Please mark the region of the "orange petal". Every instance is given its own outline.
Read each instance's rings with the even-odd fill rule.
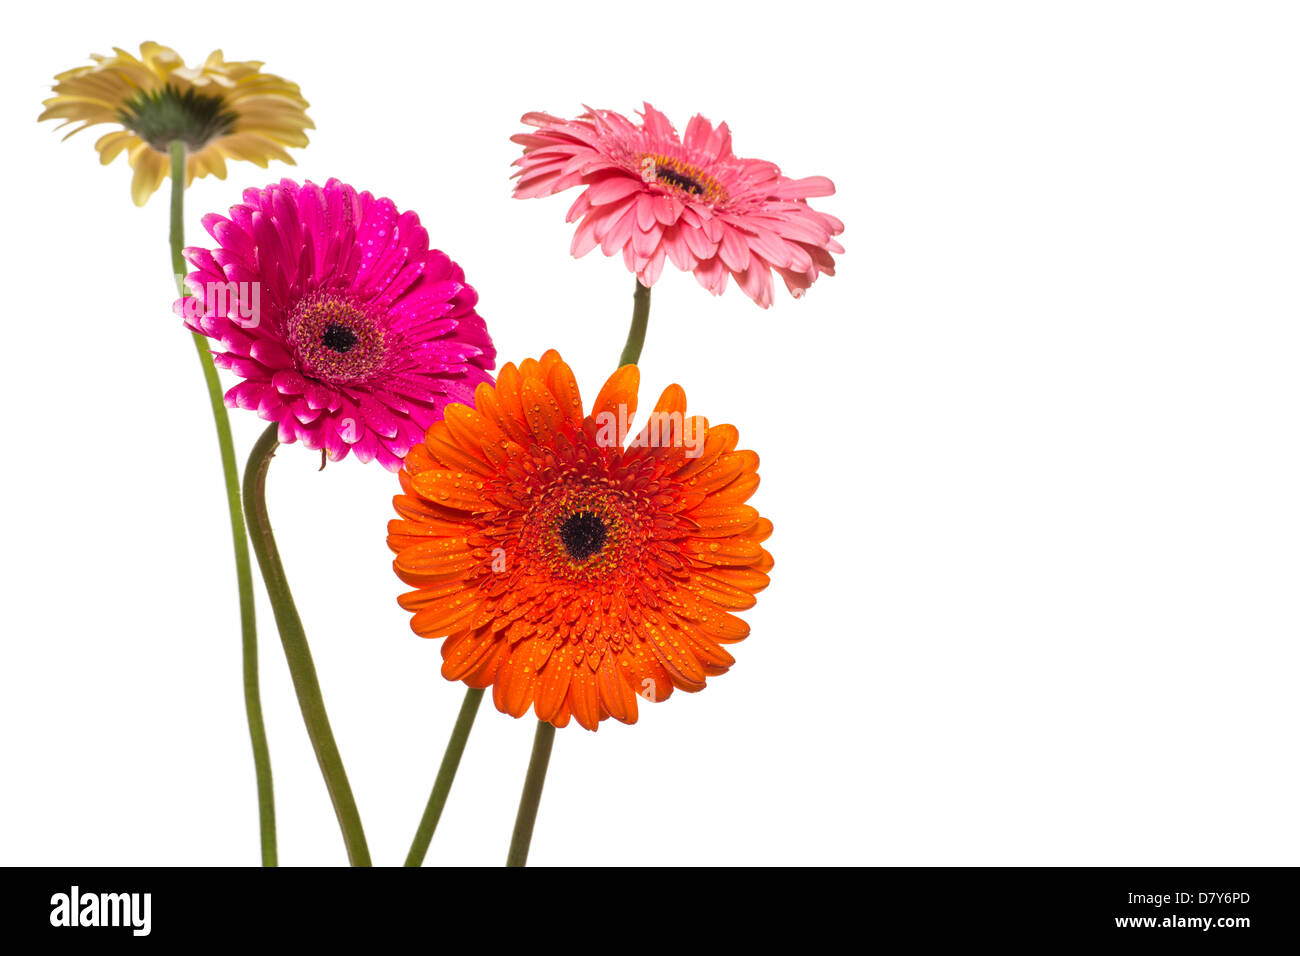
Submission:
[[[543,365],[548,355],[556,354],[557,361],[551,365],[547,374],[547,384],[555,397],[564,416],[576,426],[581,426],[584,415],[582,400],[576,379],[571,369],[564,363],[558,360],[558,353],[548,352],[543,358]]]
[[[458,523],[464,527],[468,517],[462,512],[440,507],[417,496],[409,475],[404,472],[399,472],[399,478],[407,494],[394,496],[393,503],[396,511],[403,517],[417,522],[428,521],[449,521]]]
[[[466,540],[462,538],[435,538],[407,547],[397,554],[395,565],[401,570],[422,574],[437,574],[444,575],[467,570],[477,564],[479,559],[467,546]]]
[[[456,625],[470,615],[477,607],[477,599],[473,592],[463,589],[437,600],[433,601],[415,613],[411,622],[412,629],[423,637],[441,636],[456,629]]]
[[[509,646],[504,640],[487,641],[489,650],[479,658],[476,666],[461,678],[468,686],[482,689],[491,686],[503,662],[507,660],[510,652]],[[444,664],[444,676],[447,669]]]
[[[426,447],[435,438],[445,438],[453,442],[471,456],[482,456],[482,446],[488,442],[500,440],[504,435],[492,420],[480,411],[464,405],[455,404],[445,407],[443,422],[446,428],[446,434],[432,428],[426,436]],[[431,456],[435,447],[428,447]]]
[[[684,417],[687,406],[687,399],[683,388],[677,384],[671,384],[663,392],[657,402],[654,411],[659,413],[668,414],[674,413]]]
[[[484,506],[482,495],[483,482],[469,473],[437,469],[430,469],[413,476],[411,480],[416,491],[423,497],[433,503],[451,509],[472,512],[482,510]]]
[[[699,537],[743,536],[758,525],[760,514],[750,505],[713,504],[711,498],[709,503],[690,512],[688,516],[699,527],[693,534]]]
[[[503,413],[494,387],[487,383],[482,383],[476,388],[475,407],[492,425],[487,433],[479,435],[480,443],[485,450],[490,446],[510,437],[516,432],[522,434],[524,430],[519,422],[507,422]]]
[[[694,633],[686,632],[684,636],[688,646],[696,658],[700,660],[703,667],[710,677],[727,671],[735,662],[734,657],[716,643],[698,632]]]
[[[552,371],[558,365],[564,365],[563,361],[557,350],[553,349],[548,349],[541,357],[538,361],[538,371],[542,380],[549,382]]]
[[[529,378],[523,382],[521,393],[525,417],[533,436],[539,444],[548,445],[553,442],[566,418],[556,398],[542,380]]]
[[[708,469],[721,455],[735,450],[739,438],[738,431],[733,425],[721,424],[709,428],[700,453],[697,457],[688,459],[684,465],[677,471],[676,478],[685,479]]]
[[[674,686],[666,670],[660,665],[644,642],[638,639],[630,650],[626,650],[619,665],[624,671],[629,687],[638,695],[652,702],[660,702],[666,700],[674,692]]]
[[[530,379],[536,379],[540,378],[544,380],[545,376],[539,361],[532,358],[526,358],[520,362],[518,370],[521,380],[526,381]]]
[[[409,611],[417,610],[447,596],[466,589],[465,583],[461,580],[443,581],[436,585],[420,589],[401,595],[398,599],[400,606]]]
[[[449,637],[442,646],[442,655],[444,659],[442,674],[447,680],[462,680],[482,667],[486,661],[491,660],[497,648],[497,644],[489,630],[483,629],[476,631],[465,631]]]
[[[408,452],[403,462],[403,466],[408,474],[414,474],[436,466],[435,462],[427,450],[423,445],[415,445]],[[440,421],[431,426],[430,433],[435,429],[440,429],[445,433],[446,427],[444,423]],[[426,442],[428,439],[428,433],[426,433]]]
[[[697,690],[703,687],[705,675],[698,661],[691,652],[674,626],[664,621],[644,621],[638,629],[657,659],[678,687],[687,690]]]
[[[637,721],[638,714],[637,695],[627,683],[613,653],[606,653],[596,676],[600,700],[605,710],[614,718],[624,723],[631,724]]]
[[[574,667],[572,671],[568,697],[568,704],[574,718],[584,727],[589,730],[597,730],[601,715],[600,701],[596,676],[588,667]]]
[[[607,381],[600,391],[593,405],[591,416],[596,417],[603,413],[611,413],[617,417],[620,407],[625,409],[626,418],[630,420],[634,416],[637,405],[637,394],[639,386],[639,371],[636,365],[626,365],[617,370]]]
[[[523,381],[519,372],[512,363],[507,363],[499,372],[495,391],[496,407],[501,418],[500,422],[501,426],[509,437],[522,443],[527,443],[531,437],[524,414],[521,390]]]
[[[539,664],[544,649],[549,652],[548,641],[534,636],[513,649],[509,658],[499,669],[494,690],[494,701],[500,710],[515,717],[521,717],[532,704],[538,678]]]
[[[680,449],[683,455],[685,446],[686,396],[681,386],[672,383],[660,396],[646,424],[630,445],[642,454],[647,454]]]
[[[413,587],[423,589],[440,587],[453,581],[464,585],[467,568],[443,573],[414,571],[401,567],[395,559],[393,565],[395,573],[400,580]]]
[[[467,535],[469,526],[463,522],[454,522],[439,518],[429,518],[414,520],[399,518],[389,520],[388,527],[391,548],[397,551],[411,544],[419,543],[420,539],[431,537],[463,537]],[[392,545],[393,538],[414,538],[399,547]]]
[[[539,720],[548,721],[557,716],[566,700],[573,671],[572,660],[575,646],[568,644],[553,650],[542,672],[541,679],[535,695],[535,712]]]
[[[753,594],[705,575],[700,575],[695,579],[701,586],[701,598],[710,601],[719,607],[731,610],[745,610],[753,607],[756,603],[756,599]]]
[[[487,463],[481,451],[481,445],[477,447],[477,454],[465,450],[465,442],[453,440],[448,429],[445,428],[436,433],[432,428],[426,436],[423,446],[414,446],[439,464],[442,468],[472,472],[476,475],[484,477],[491,476],[495,472]]]
[[[772,534],[774,529],[772,523],[768,518],[760,518],[753,528],[743,534],[742,537],[758,542],[766,541]]]
[[[692,622],[698,632],[720,643],[733,643],[744,639],[750,632],[750,625],[742,619],[723,611],[715,610],[711,613]]]
[[[760,482],[759,475],[752,473],[747,473],[741,475],[720,490],[714,492],[710,497],[710,504],[741,504],[748,500],[758,488]]]
[[[751,451],[739,451],[719,455],[710,466],[689,476],[691,490],[709,493],[724,487],[741,475],[756,472],[759,463],[758,456]]]
[[[736,566],[747,567],[752,566],[764,552],[760,543],[743,537],[729,537],[714,539],[693,539],[686,543],[685,550],[699,561],[712,565]]]
[[[752,593],[756,593],[766,588],[770,582],[768,575],[751,567],[717,567],[708,572],[707,576],[736,588]]]

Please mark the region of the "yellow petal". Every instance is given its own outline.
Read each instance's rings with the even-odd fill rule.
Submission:
[[[129,131],[121,130],[108,133],[96,141],[95,148],[99,151],[101,164],[108,165],[125,149],[134,147],[142,142],[137,136]]]
[[[142,143],[143,149],[132,150],[131,161],[134,170],[131,188],[132,198],[136,206],[143,206],[160,186],[166,177],[168,163],[167,158]]]

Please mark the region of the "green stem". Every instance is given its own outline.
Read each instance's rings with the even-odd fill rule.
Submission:
[[[638,363],[643,347],[648,323],[651,289],[636,280],[633,315],[626,342],[619,360],[619,367]]]
[[[555,729],[551,723],[539,721],[506,864],[509,867],[525,867],[554,739]],[[651,290],[637,279],[635,288],[633,314],[626,342],[619,360],[619,367],[638,363],[642,351],[648,325]]]
[[[183,252],[184,218],[184,191],[186,187],[186,165],[187,155],[186,144],[181,140],[171,141],[169,149],[171,182],[170,223],[169,235],[173,273],[178,283],[187,271]]]
[[[337,816],[351,866],[371,866],[371,861],[359,814],[329,722],[307,639],[293,599],[273,535],[265,501],[265,483],[270,462],[278,446],[278,425],[272,424],[256,442],[245,468],[244,494],[252,543],[270,600],[304,721]]]
[[[261,858],[264,866],[277,866],[277,855],[274,799],[271,766],[259,692],[256,621],[251,562],[240,494],[238,468],[229,420],[218,375],[205,338],[195,333],[193,337],[206,386],[218,437],[235,557],[242,635],[243,677],[245,705],[254,759],[258,799]],[[183,250],[183,210],[186,179],[186,146],[181,140],[170,143],[172,190],[170,212],[170,243],[173,274],[179,278],[187,271]]]
[[[404,865],[408,867],[418,867],[422,865],[448,796],[484,693],[481,688],[469,688],[466,692],[458,717],[449,740],[427,804]]]
[[[544,784],[555,734],[555,727],[551,723],[538,721],[535,737],[506,863],[506,867],[524,867],[526,863],[535,822]]]

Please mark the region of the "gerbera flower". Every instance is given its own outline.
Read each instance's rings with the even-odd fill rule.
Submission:
[[[503,366],[496,385],[479,385],[474,408],[453,404],[406,458],[388,539],[398,576],[416,589],[400,598],[420,636],[444,637],[442,675],[481,689],[491,685],[497,709],[519,718],[532,706],[539,719],[563,727],[572,717],[589,730],[610,715],[628,724],[637,720],[637,698],[664,701],[674,690],[699,691],[709,676],[723,674],[735,660],[722,646],[745,638],[750,627],[731,612],[751,608],[773,562],[763,545],[773,526],[746,502],[758,485],[756,453],[737,449],[737,428],[685,416],[685,394],[677,384],[666,389],[645,429],[628,443],[625,428],[636,409],[639,374],[636,365],[623,366],[608,380],[586,416],[573,374],[553,350],[541,358]]]
[[[207,174],[226,177],[226,159],[249,160],[264,168],[271,158],[294,164],[284,147],[305,147],[309,140],[304,130],[315,127],[304,111],[308,106],[297,85],[275,75],[261,72],[261,61],[225,62],[221,50],[213,51],[200,67],[188,68],[175,51],[153,42],[141,43],[139,59],[116,47],[113,56],[90,55],[95,64],[60,73],[39,120],[62,119],[60,127],[80,122],[64,139],[93,124],[119,123],[124,129],[103,135],[95,145],[105,166],[125,150],[134,172],[131,194],[136,205],[143,205],[169,175],[169,143],[181,139],[187,146],[186,184]]]
[[[844,230],[837,218],[811,209],[806,199],[834,194],[834,185],[827,177],[788,178],[771,162],[739,158],[732,152],[730,131],[724,122],[716,127],[699,114],[688,123],[683,141],[662,113],[645,103],[640,125],[613,111],[591,109],[573,121],[541,113],[527,113],[521,120],[538,131],[512,136],[525,150],[517,161],[515,198],[546,196],[574,186],[586,186],[568,211],[567,222],[581,221],[572,240],[571,253],[579,258],[598,246],[607,257],[621,252],[627,266],[647,288],[659,278],[666,258],[683,271],[693,272],[700,284],[716,295],[724,292],[730,275],[755,302],[766,308],[772,301],[772,270],[780,274],[791,293],[799,297],[821,273],[834,275],[833,254],[844,250],[833,238]]]
[[[338,461],[352,450],[361,461],[376,459],[394,471],[448,402],[471,402],[476,385],[489,381],[496,353],[483,321],[473,310],[478,297],[458,265],[440,251],[430,250],[428,236],[414,212],[399,213],[393,202],[330,179],[324,187],[285,180],[261,190],[249,188],[227,218],[209,214],[202,222],[220,248],[184,250],[195,270],[187,278],[194,298],[178,300],[175,309],[192,329],[221,343],[224,351],[214,353],[215,363],[245,379],[225,393],[227,406],[255,409],[263,419],[279,423],[279,441],[300,441]]]

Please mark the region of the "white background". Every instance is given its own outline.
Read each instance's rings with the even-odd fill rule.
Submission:
[[[718,300],[670,267],[656,289],[643,365],[643,404],[674,380],[712,421],[732,421],[763,460],[757,506],[775,522],[773,586],[761,595],[735,667],[702,693],[643,708],[639,724],[559,732],[531,857],[533,864],[1296,864],[1300,841],[1296,752],[1300,465],[1296,441],[1300,196],[1300,63],[1295,8],[1285,4],[1105,3],[613,5],[307,5],[170,3],[29,5],[3,58],[3,641],[0,664],[0,863],[249,865],[258,861],[253,774],[243,715],[234,580],[215,440],[191,342],[170,312],[166,189],[136,210],[124,159],[100,168],[90,130],[65,143],[36,117],[52,76],[96,52],[155,38],[195,61],[216,47],[301,83],[318,128],[296,169],[233,164],[229,181],[201,180],[188,195],[188,240],[205,241],[198,219],[281,175],[349,181],[418,211],[436,244],[464,265],[504,361],[560,348],[590,399],[616,361],[630,313],[632,280],[619,259],[570,259],[565,197],[514,202],[508,176],[520,114],[537,108],[574,116],[584,103],[630,113],[647,98],[682,127],[694,111],[731,124],[739,154],[776,160],[791,176],[829,175],[840,192],[815,204],[846,221],[838,275],[763,312],[733,288]],[[289,446],[272,465],[270,507],[377,864],[402,861],[463,693],[440,677],[438,645],[411,634],[384,539],[396,477],[350,459],[317,474],[317,456]],[[492,866],[503,861],[535,722],[502,717],[486,700],[428,861]],[[260,605],[263,678],[284,864],[341,864],[345,857],[264,600]],[[243,455],[264,425],[240,410],[231,414]]]

